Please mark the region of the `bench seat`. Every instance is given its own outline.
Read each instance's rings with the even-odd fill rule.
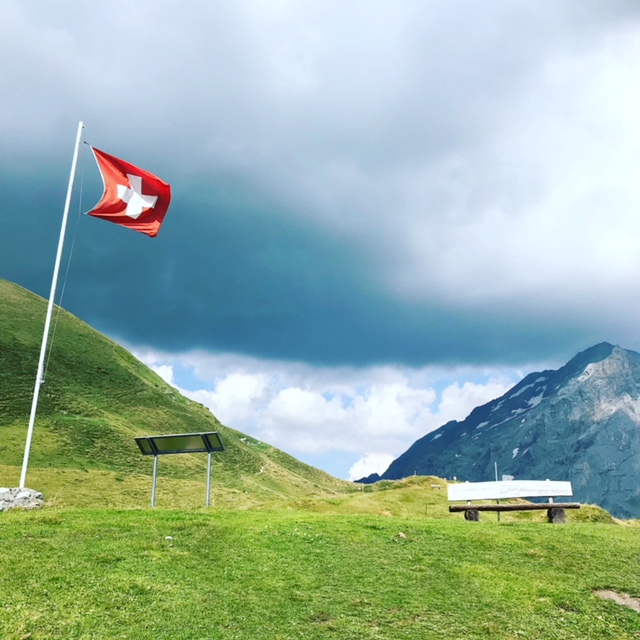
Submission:
[[[449,505],[449,512],[462,512],[470,510],[500,512],[538,510],[547,510],[551,508],[570,509],[578,509],[581,507],[580,503],[573,503],[556,502],[552,503],[534,503],[502,504],[483,504],[461,505]]]

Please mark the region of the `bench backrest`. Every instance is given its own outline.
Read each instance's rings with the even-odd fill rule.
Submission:
[[[514,480],[510,481],[501,481],[448,484],[448,501],[466,501],[491,499],[573,496],[571,482],[546,480],[540,481]]]

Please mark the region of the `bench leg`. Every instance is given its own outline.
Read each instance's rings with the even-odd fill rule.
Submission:
[[[470,521],[479,521],[480,517],[479,512],[477,509],[467,509],[464,513],[465,520]]]
[[[566,523],[566,514],[564,509],[556,507],[547,509],[548,523],[558,523],[562,524]]]

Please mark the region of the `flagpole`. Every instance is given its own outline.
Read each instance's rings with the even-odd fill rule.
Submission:
[[[63,252],[63,248],[68,216],[71,200],[82,133],[84,126],[82,122],[79,122],[71,169],[65,205],[59,240],[50,293],[37,372],[31,410],[19,488],[25,488],[28,463],[35,421],[40,388],[44,381],[44,366],[47,345],[60,267]]]

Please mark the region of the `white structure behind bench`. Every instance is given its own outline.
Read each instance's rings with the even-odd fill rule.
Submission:
[[[466,520],[479,520],[479,511],[494,511],[501,512],[506,511],[547,509],[549,522],[565,522],[564,509],[580,509],[580,503],[555,503],[554,499],[558,497],[567,497],[573,495],[571,483],[564,481],[531,481],[515,480],[513,481],[502,481],[448,484],[448,501],[466,501],[466,505],[450,505],[449,512],[464,512]],[[484,504],[474,504],[473,501],[482,500],[499,500],[517,498],[540,498],[547,497],[548,503]]]

